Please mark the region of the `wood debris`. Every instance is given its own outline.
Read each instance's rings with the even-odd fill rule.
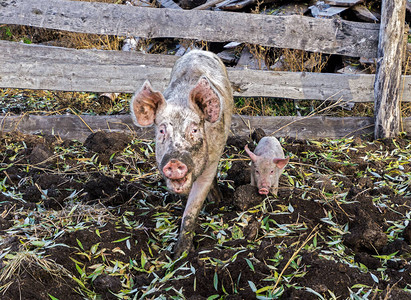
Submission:
[[[331,6],[323,1],[317,1],[317,3],[316,4],[309,7],[311,11],[311,15],[316,18],[330,18],[346,10],[348,7]]]
[[[137,48],[138,41],[141,39],[138,37],[129,37],[131,38],[126,38],[123,42],[122,51],[135,51]]]
[[[236,62],[237,58],[235,54],[235,48],[230,48],[232,49],[223,50],[223,51],[218,53],[217,56],[224,62],[230,64],[232,64]]]
[[[216,6],[218,8],[224,10],[235,11],[240,10],[257,2],[256,0],[226,0]]]
[[[368,74],[358,66],[348,65],[336,71],[336,73],[345,74]]]
[[[227,1],[225,0],[210,0],[203,4],[192,9],[195,10],[204,10],[210,8],[219,4],[222,2]]]
[[[363,0],[324,0],[326,4],[337,6],[345,6],[350,7],[357,4],[361,2],[363,2]]]
[[[361,20],[368,22],[377,22],[380,20],[371,12],[370,12],[366,6],[362,4],[360,4],[353,6],[351,9],[357,17]]]
[[[268,9],[263,12],[264,14],[268,14],[272,15],[281,16],[300,15],[304,15],[308,10],[309,5],[306,3],[289,3],[273,9]]]
[[[311,11],[312,16],[318,18],[330,18],[335,16],[348,9],[350,9],[354,12],[355,16],[361,20],[368,22],[374,22],[378,21],[378,18],[366,8],[366,6],[362,4],[363,0],[326,0],[322,1],[318,1],[313,5],[309,7]]]
[[[172,0],[158,0],[156,1],[160,6],[160,7],[164,8],[179,9],[181,10],[182,8],[178,5]]]
[[[241,53],[241,55],[236,67],[238,68],[247,69],[267,70],[268,69],[265,63],[264,58],[256,58],[250,51],[248,47],[244,47]]]
[[[152,3],[151,5],[150,1],[146,0],[129,0],[131,1],[126,1],[125,4],[128,5],[142,7],[152,7]]]
[[[222,48],[227,49],[236,48],[238,46],[242,44],[238,42],[231,42],[229,43],[223,46],[225,47]]]

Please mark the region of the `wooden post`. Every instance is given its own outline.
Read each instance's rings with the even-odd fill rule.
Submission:
[[[399,134],[400,130],[400,94],[401,75],[404,44],[403,44],[405,17],[405,8],[406,0],[382,0],[382,10],[378,49],[377,59],[377,67],[374,85],[374,94],[375,102],[374,109],[375,129],[374,133],[376,139],[382,138],[393,137]]]

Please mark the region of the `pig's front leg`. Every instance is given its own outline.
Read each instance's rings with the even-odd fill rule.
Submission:
[[[274,181],[270,189],[271,194],[277,196],[278,192],[279,181],[279,177],[281,173],[278,171],[276,171],[276,175],[274,179]]]
[[[196,221],[205,200],[209,192],[214,180],[218,163],[218,162],[206,168],[193,184],[192,188],[188,197],[187,203],[183,214],[179,237],[174,251],[174,256],[179,257],[185,251],[189,252],[193,246],[192,242],[196,225]]]
[[[255,179],[254,171],[253,169],[250,175],[251,179],[250,185],[255,186],[257,186],[257,183]]]
[[[275,187],[275,185],[270,188],[271,195],[272,194],[276,196],[277,196],[278,192],[278,183]]]

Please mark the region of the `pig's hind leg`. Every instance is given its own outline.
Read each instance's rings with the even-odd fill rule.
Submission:
[[[187,203],[183,214],[179,237],[176,245],[174,251],[174,257],[179,257],[185,251],[189,252],[192,249],[193,245],[192,243],[194,235],[194,231],[196,226],[196,221],[205,200],[208,194],[213,183],[213,179],[215,179],[218,162],[206,168],[193,184],[192,188],[188,197]]]

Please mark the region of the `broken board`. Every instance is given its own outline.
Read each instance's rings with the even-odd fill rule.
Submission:
[[[363,0],[326,0],[324,1],[326,4],[340,6],[345,6],[349,7],[357,4],[361,2],[363,2]]]

